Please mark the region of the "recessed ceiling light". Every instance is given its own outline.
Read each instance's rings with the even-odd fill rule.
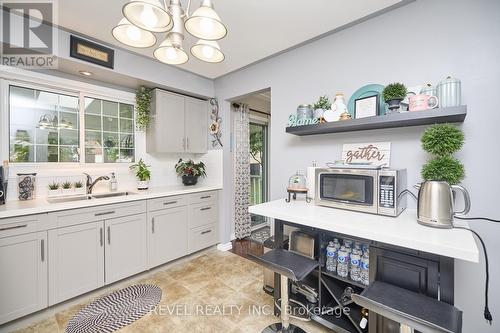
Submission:
[[[82,71],[79,71],[80,74],[86,76],[92,76],[93,74],[92,72],[86,71],[80,70]]]

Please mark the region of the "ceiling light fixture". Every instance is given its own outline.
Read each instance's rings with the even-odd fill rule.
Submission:
[[[202,0],[200,7],[189,16],[191,0],[188,1],[186,14],[182,8],[181,0],[170,0],[168,7],[165,0],[163,4],[158,0],[130,0],[123,8],[124,17],[112,31],[114,38],[126,45],[139,48],[147,48],[156,44],[157,39],[154,33],[167,32],[165,40],[155,49],[153,54],[156,59],[164,63],[177,65],[185,63],[190,59],[183,46],[185,28],[191,35],[201,39],[190,49],[193,56],[205,62],[214,63],[222,62],[225,57],[219,45],[216,41],[225,37],[227,33],[227,29],[215,11],[211,0]]]
[[[87,76],[92,76],[93,74],[94,73],[87,71],[81,70],[78,72],[82,75]]]

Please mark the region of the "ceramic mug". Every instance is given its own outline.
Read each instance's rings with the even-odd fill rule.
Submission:
[[[439,104],[439,99],[435,96],[419,94],[418,95],[410,96],[409,99],[409,111],[419,111],[437,108]]]

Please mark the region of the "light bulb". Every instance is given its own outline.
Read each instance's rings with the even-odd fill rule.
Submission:
[[[173,60],[177,59],[177,55],[178,57],[176,50],[172,47],[167,47],[165,51],[165,55],[168,59]]]
[[[213,57],[214,53],[214,49],[210,46],[205,45],[205,46],[202,47],[202,53],[205,58],[210,59]]]
[[[211,19],[207,18],[202,18],[200,21],[200,29],[205,33],[209,33],[213,32],[214,28],[214,24]]]
[[[140,40],[141,36],[141,32],[140,29],[135,26],[131,25],[128,28],[127,26],[126,33],[127,35],[131,40],[136,41]]]
[[[156,27],[156,26],[158,22],[158,18],[154,12],[151,6],[144,6],[144,8],[140,16],[142,23],[146,26],[151,28]]]

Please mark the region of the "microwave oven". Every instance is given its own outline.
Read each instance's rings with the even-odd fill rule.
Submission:
[[[339,168],[317,168],[315,171],[315,204],[317,205],[350,210],[394,217],[399,215],[406,207],[406,196],[401,194],[407,188],[406,173],[406,169],[374,169],[341,167]]]

